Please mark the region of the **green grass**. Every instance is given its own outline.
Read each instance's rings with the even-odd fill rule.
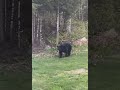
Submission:
[[[88,57],[86,51],[85,53],[81,53],[78,55],[73,55],[69,57],[60,58],[56,57],[48,58],[36,57],[34,58],[33,56],[32,65],[32,82],[33,80],[32,84],[33,90],[88,90],[88,74],[77,74],[67,73],[64,71],[68,71],[80,69],[88,69]]]
[[[104,61],[106,61],[102,64],[99,64],[95,67],[89,67],[89,89],[92,90],[120,90],[120,56],[117,56],[113,57],[106,57]]]
[[[21,73],[15,72],[17,73],[11,72],[0,72],[0,90],[31,90],[31,73]]]

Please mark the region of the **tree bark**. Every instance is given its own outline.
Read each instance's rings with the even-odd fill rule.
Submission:
[[[13,31],[14,27],[13,29],[14,25],[14,12],[15,6],[14,8],[15,5],[14,0],[12,0],[11,9],[11,16],[10,29],[10,39],[12,43],[13,37]]]
[[[57,18],[57,32],[56,43],[56,47],[58,45],[59,41],[59,5],[58,5]]]
[[[41,44],[43,38],[42,37],[42,15],[40,18],[40,29],[39,32],[40,30],[39,36],[40,34],[39,38],[41,38],[39,40]]]
[[[20,0],[18,2],[18,47],[21,48],[21,34],[20,36],[21,32],[21,22],[20,18],[21,14],[20,10],[21,6],[20,8],[21,4]]]
[[[71,20],[72,22],[71,17],[67,20],[67,24],[66,29],[68,34],[70,35],[71,33]]]
[[[0,23],[1,21],[0,28],[0,41],[1,43],[4,39],[4,33],[3,29],[4,31],[3,26],[3,7],[2,9],[3,5],[3,1],[1,0],[0,1],[0,15],[1,13],[0,18]]]

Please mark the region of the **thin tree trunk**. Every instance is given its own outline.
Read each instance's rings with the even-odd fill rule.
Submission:
[[[10,39],[12,42],[13,37],[12,39],[13,36],[13,32],[14,22],[14,7],[15,9],[14,4],[14,0],[12,0],[12,4],[11,13],[11,17],[10,30]]]
[[[64,21],[63,12],[61,12],[60,15],[60,30],[63,30],[64,28]]]
[[[34,40],[35,38],[35,43],[37,43],[37,11],[35,14],[35,37]]]
[[[33,36],[33,43],[35,43],[35,20],[36,14],[34,12],[33,17],[33,34],[32,32]]]
[[[39,32],[40,30],[39,36],[40,34],[39,38],[41,39],[39,39],[41,44],[42,40],[42,15],[40,18],[40,29]]]
[[[38,16],[39,20],[38,23],[39,21],[38,27],[39,25],[38,34],[38,44],[40,47],[40,28],[41,22],[41,18],[42,17]]]
[[[36,35],[37,33],[37,38],[36,39],[38,45],[39,41],[38,43],[39,39],[39,16],[37,11],[37,26],[36,33],[37,31]]]
[[[1,24],[0,25],[0,41],[1,43],[4,39],[4,38],[3,25],[3,8],[2,10],[3,5],[1,4],[3,4],[2,0],[0,2],[0,15],[1,13],[0,20]]]
[[[79,20],[81,20],[81,4],[79,4]]]
[[[71,20],[72,22],[71,18],[71,16],[67,21],[67,25],[66,29],[68,34],[70,35],[71,33]]]
[[[21,9],[21,4],[20,0],[18,2],[18,47],[21,48],[21,35],[22,31],[21,28],[21,21],[20,16],[21,18],[20,14],[21,16],[20,7]]]
[[[83,22],[83,1],[81,0],[81,19]]]
[[[32,15],[32,46],[34,43],[34,12]]]
[[[80,0],[79,9],[79,18],[82,22],[83,20],[83,10],[82,5],[83,7],[83,2],[84,1]]]
[[[57,18],[57,32],[56,43],[56,47],[58,45],[59,41],[59,5],[58,5]]]
[[[5,24],[4,29],[6,33],[6,15],[7,17],[6,9],[7,11],[6,6],[6,1],[8,0],[5,0],[5,9],[4,20],[4,26]]]

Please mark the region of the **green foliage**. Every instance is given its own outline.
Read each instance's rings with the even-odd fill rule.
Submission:
[[[67,35],[69,34],[66,32],[62,32],[64,31],[60,30],[60,34],[59,39],[60,41],[69,40],[75,41],[76,40],[84,37],[88,38],[88,26],[87,22],[82,22],[74,20],[72,23],[72,29],[73,27],[71,35]],[[49,42],[54,45],[56,41],[56,39],[55,38],[50,36],[48,39]]]
[[[48,42],[49,41],[51,45],[55,46],[56,40],[57,39],[53,37],[49,37],[51,38],[48,38]]]
[[[41,16],[43,20],[42,27],[42,32],[43,40],[44,38],[46,44],[46,41],[48,45],[48,43],[54,45],[56,44],[56,21],[58,9],[59,7],[60,23],[60,28],[59,32],[60,34],[60,38],[59,36],[60,41],[65,40],[74,40],[78,39],[82,37],[87,37],[87,23],[85,22],[80,22],[80,20],[76,20],[79,19],[77,17],[79,13],[78,13],[80,9],[81,1],[83,4],[81,5],[86,6],[88,6],[85,4],[87,4],[86,0],[85,1],[77,0],[73,1],[75,0],[33,0],[33,10],[35,10],[35,8],[40,15],[43,15]],[[67,22],[68,22],[69,18],[73,19],[72,22],[72,31],[71,35],[69,35],[67,30],[67,26],[69,26]],[[75,19],[76,17],[77,19]]]
[[[74,40],[79,39],[84,37],[88,38],[88,27],[87,22],[73,21],[72,25],[73,23],[73,30],[71,36],[72,39]]]
[[[59,10],[60,8],[60,12],[67,12],[65,13],[71,15],[74,11],[79,3],[79,0],[74,1],[72,0],[33,0],[33,3],[40,5],[38,8],[40,11],[42,7],[47,11],[53,11],[54,12],[55,11],[56,12],[59,6],[60,6]]]
[[[68,33],[62,32],[64,33],[60,32],[60,41],[65,40],[72,40],[73,41],[84,37],[88,38],[88,30],[87,26],[88,28],[87,22],[82,22],[74,20],[72,23],[72,30],[71,35],[66,34]]]
[[[77,46],[73,45],[72,50],[72,54],[78,55],[80,53],[87,52],[88,50],[88,45]]]

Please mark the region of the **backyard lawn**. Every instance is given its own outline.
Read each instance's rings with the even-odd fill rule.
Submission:
[[[32,64],[32,86],[33,90],[88,90],[88,54],[87,52],[83,52],[78,55],[72,55],[69,57],[60,58],[56,57],[50,57],[52,58],[44,57],[33,57]]]

